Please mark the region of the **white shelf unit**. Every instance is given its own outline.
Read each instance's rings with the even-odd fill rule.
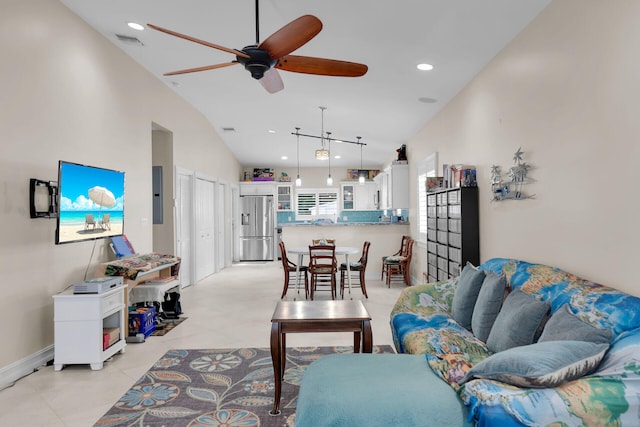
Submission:
[[[136,287],[145,281],[159,277],[160,278],[168,277],[172,276],[172,267],[180,263],[178,262],[171,262],[158,266],[147,271],[139,272],[135,279],[130,279],[124,276],[124,286],[125,292],[124,296],[125,310],[125,317],[124,332],[124,337],[128,336],[128,314],[127,309],[130,304],[129,299],[129,293]],[[102,263],[96,268],[95,277],[102,277],[106,276],[105,272],[106,268],[109,263]],[[178,283],[166,289],[171,289],[177,286],[179,290],[181,285],[177,278]]]
[[[100,294],[73,294],[73,287],[54,296],[54,322],[55,344],[54,371],[60,371],[67,364],[89,364],[92,370],[98,370],[102,369],[104,361],[119,352],[124,354],[126,345],[125,332],[125,314],[126,310],[124,296],[125,286],[120,286]],[[119,328],[119,340],[103,351],[103,328]]]

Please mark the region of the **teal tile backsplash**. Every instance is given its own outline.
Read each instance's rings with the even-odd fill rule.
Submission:
[[[376,210],[372,211],[343,211],[340,213],[338,222],[343,223],[376,223],[380,221],[380,219],[384,212],[383,210]],[[289,211],[277,212],[277,224],[281,224],[301,223],[305,221],[296,221],[295,216],[295,212]],[[406,221],[408,218],[408,210],[404,209],[402,212],[402,216]],[[345,216],[348,220],[343,220]],[[389,210],[387,214],[391,214]]]

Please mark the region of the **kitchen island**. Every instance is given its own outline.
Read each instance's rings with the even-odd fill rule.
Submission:
[[[400,247],[402,236],[410,234],[410,227],[408,223],[347,223],[322,224],[321,225],[294,223],[290,224],[283,223],[278,225],[282,230],[282,240],[286,247],[297,247],[310,245],[313,239],[336,239],[336,246],[352,246],[361,249],[365,240],[371,241],[366,272],[366,277],[379,280],[382,267],[382,256],[394,254]],[[350,256],[351,262],[356,262],[361,254]],[[289,257],[295,263],[296,259]]]

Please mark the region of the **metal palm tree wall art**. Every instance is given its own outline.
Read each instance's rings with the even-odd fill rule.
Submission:
[[[491,185],[493,197],[492,201],[511,200],[521,200],[535,197],[535,194],[529,195],[523,193],[522,186],[534,181],[528,177],[528,173],[531,168],[529,164],[523,162],[522,157],[524,153],[520,148],[513,154],[514,165],[508,170],[508,180],[503,180],[500,166],[494,164],[491,168]]]

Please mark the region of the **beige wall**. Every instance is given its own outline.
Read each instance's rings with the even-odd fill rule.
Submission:
[[[239,164],[204,117],[187,104],[159,80],[144,70],[110,42],[94,31],[57,1],[41,0],[3,0],[0,18],[0,78],[3,82],[0,94],[0,128],[2,151],[0,158],[0,177],[2,197],[0,212],[0,266],[3,273],[4,318],[8,321],[0,354],[0,369],[53,346],[53,304],[52,295],[83,279],[86,270],[93,271],[95,265],[108,259],[107,242],[103,240],[93,242],[72,243],[58,246],[54,244],[55,220],[29,218],[28,178],[56,180],[58,159],[126,171],[126,192],[125,231],[139,253],[151,251],[153,246],[151,190],[152,142],[152,122],[173,132],[173,157],[176,165],[233,183],[241,173]]]
[[[640,126],[638,100],[640,89],[640,57],[637,50],[640,37],[640,2],[633,0],[600,1],[596,0],[555,0],[506,48],[432,121],[408,142],[409,158],[415,173],[415,161],[437,151],[440,163],[468,163],[477,165],[480,194],[481,259],[511,257],[558,266],[582,277],[640,295],[635,273],[639,252],[640,232],[637,217],[639,205],[636,167],[640,164]],[[527,190],[537,195],[533,200],[491,202],[489,180],[491,164],[501,165],[504,171],[513,165],[512,155],[520,146],[525,153],[523,160],[533,166],[529,176],[536,180]],[[417,277],[426,264],[425,250],[421,250],[412,274]],[[415,224],[415,201],[413,197],[411,220]]]
[[[162,130],[152,130],[152,166],[160,166],[162,169],[162,207],[163,216],[161,224],[153,224],[153,244],[152,251],[162,253],[174,253],[175,242],[174,229],[173,206],[174,195],[173,182],[173,133]]]

